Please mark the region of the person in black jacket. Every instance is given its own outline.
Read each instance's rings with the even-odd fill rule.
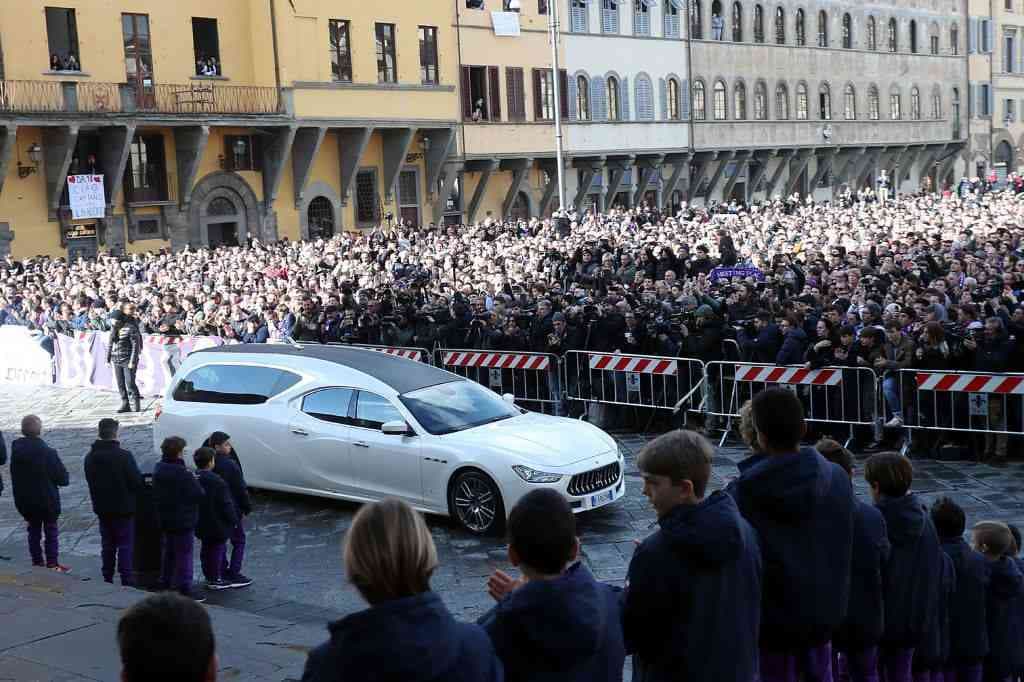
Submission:
[[[656,439],[643,448],[637,463],[645,482],[643,491],[658,515],[660,529],[637,546],[627,574],[623,622],[627,652],[633,654],[634,682],[684,681],[689,682],[750,682],[758,677],[758,646],[762,596],[762,557],[755,531],[741,516],[733,498],[719,491],[705,497],[714,448],[701,435],[677,429]]]
[[[62,573],[68,573],[71,569],[58,562],[59,538],[57,520],[61,512],[59,488],[69,486],[69,475],[57,452],[42,440],[42,422],[36,414],[23,417],[21,424],[22,438],[15,439],[11,445],[11,478],[15,507],[28,524],[27,532],[30,555],[34,566],[45,566]],[[40,544],[45,533],[44,547]]]
[[[94,512],[98,518],[101,541],[102,574],[105,582],[112,583],[116,564],[123,585],[132,585],[134,526],[134,518],[136,511],[136,494],[143,486],[143,479],[132,453],[120,447],[118,440],[119,423],[115,419],[103,418],[98,424],[98,439],[84,459],[84,469]]]
[[[114,320],[109,337],[107,360],[112,366],[122,403],[117,412],[140,411],[140,393],[135,379],[143,344],[139,323],[135,316],[135,304],[126,300],[121,300],[119,315],[111,316]],[[131,397],[132,407],[128,405]]]
[[[770,312],[762,310],[758,313],[754,323],[754,329],[756,333],[752,339],[745,329],[740,329],[738,333],[738,341],[744,355],[744,359],[750,362],[770,364],[774,364],[783,342],[778,326],[774,323]]]
[[[1015,546],[1013,536],[1009,528],[1003,522],[983,521],[972,527],[972,546],[985,557],[991,577],[986,599],[986,617],[990,649],[984,664],[984,681],[989,682],[1002,682],[1009,679],[1015,671],[1020,654],[1014,647],[1017,637],[1011,630],[1014,620],[1011,607],[1024,591],[1024,579],[1012,555]]]
[[[234,450],[228,434],[219,431],[212,433],[206,443],[215,450],[215,465],[213,471],[225,481],[232,497],[237,514],[237,521],[232,525],[228,537],[232,545],[230,563],[225,555],[222,561],[222,577],[233,587],[244,587],[252,584],[252,580],[240,572],[245,554],[246,536],[243,520],[252,510],[247,488],[237,455]]]
[[[825,460],[815,449],[799,445],[807,430],[802,405],[796,394],[781,387],[760,391],[750,403],[760,452],[739,463],[740,475],[726,488],[736,501],[741,514],[758,532],[764,563],[760,648],[760,672],[762,682],[791,679],[793,669],[810,681],[831,679],[831,639],[846,618],[851,578],[851,558],[855,504],[849,478],[839,466]]]
[[[187,470],[182,455],[186,442],[178,436],[165,438],[161,446],[162,459],[154,466],[153,481],[153,497],[162,533],[163,551],[160,583],[166,589],[174,589],[186,596],[193,596],[192,580],[193,572],[194,532],[198,523],[199,505],[205,494],[195,474]]]
[[[522,497],[512,510],[508,519],[509,559],[524,574],[522,579],[514,580],[502,571],[496,571],[488,582],[489,592],[499,603],[477,621],[487,632],[505,669],[505,679],[509,682],[621,682],[625,655],[621,622],[622,608],[620,590],[596,581],[586,567],[576,561],[580,546],[573,512],[565,498],[553,489],[537,489]]]
[[[884,621],[883,594],[883,577],[890,550],[884,518],[875,507],[858,499],[855,503],[850,592],[846,618],[833,637],[834,660],[840,660],[847,671],[851,682],[877,682],[878,643],[883,633]],[[814,446],[825,459],[838,465],[853,479],[853,455],[836,441],[824,438]]]
[[[984,332],[981,339],[967,338],[964,342],[964,348],[973,354],[971,369],[982,372],[1001,373],[1009,371],[1013,350],[1013,343],[1009,338],[1002,318],[990,317],[985,320]],[[1008,435],[1004,433],[985,433],[984,438],[984,460],[998,467],[1007,466]],[[988,428],[992,431],[1008,431],[1007,411],[1003,400],[992,396],[988,403]]]
[[[0,466],[6,465],[8,456],[6,443],[1,431],[0,433]],[[2,474],[0,474],[0,495],[3,492],[4,486]]]
[[[909,682],[912,678],[912,662],[915,649],[924,647],[931,623],[937,618],[936,611],[941,605],[941,590],[943,555],[936,530],[927,509],[910,490],[913,478],[913,467],[909,459],[893,452],[875,454],[866,461],[865,478],[870,487],[872,498],[885,519],[887,531],[892,548],[884,580],[885,627],[880,646],[880,671],[888,682]]]
[[[1010,619],[1007,633],[1011,654],[1007,662],[1017,676],[1016,680],[1024,679],[1024,591],[1010,601]],[[1020,572],[1024,575],[1024,545],[1019,528],[1013,524],[1007,524],[1014,541],[1013,551],[1011,557]]]
[[[204,492],[204,496],[199,505],[199,516],[194,535],[202,541],[200,559],[202,568],[208,589],[219,590],[230,588],[231,584],[223,578],[226,549],[226,542],[232,529],[238,522],[239,516],[228,485],[223,478],[214,472],[215,451],[209,447],[201,447],[193,455],[199,482]]]
[[[302,678],[302,682],[328,682],[382,680],[412,682],[502,682],[503,668],[486,633],[478,625],[460,622],[453,617],[437,594],[430,589],[430,577],[438,565],[436,548],[426,524],[420,515],[404,502],[390,499],[365,505],[359,510],[345,536],[343,551],[343,563],[349,580],[370,605],[368,609],[351,614],[328,625],[331,639],[310,651]]]

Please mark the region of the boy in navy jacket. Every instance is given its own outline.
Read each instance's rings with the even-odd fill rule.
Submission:
[[[208,589],[217,590],[226,589],[232,586],[223,578],[223,564],[226,552],[226,542],[232,528],[238,523],[238,515],[227,483],[213,471],[215,454],[213,448],[201,447],[195,452],[193,457],[198,474],[198,480],[204,492],[204,496],[199,505],[199,516],[194,535],[202,541],[200,561]]]
[[[163,552],[161,574],[161,585],[176,590],[185,596],[192,596],[194,537],[199,515],[199,504],[205,494],[196,476],[186,468],[182,455],[186,442],[180,437],[173,436],[165,439],[161,445],[162,460],[154,466],[153,481],[153,496],[157,514],[163,535]]]
[[[946,667],[946,676],[953,682],[982,682],[983,664],[989,649],[986,612],[986,597],[990,580],[990,572],[984,557],[970,547],[963,537],[966,527],[966,516],[962,508],[950,498],[942,497],[931,506],[930,514],[939,536],[943,552],[952,560],[956,577],[956,585],[950,611],[950,649]]]
[[[760,637],[760,672],[762,682],[788,681],[801,674],[808,682],[832,679],[831,639],[846,618],[851,578],[851,558],[855,501],[849,477],[839,466],[825,460],[814,448],[799,447],[806,430],[801,402],[793,392],[785,389],[766,389],[752,399],[752,415],[760,452],[739,463],[740,475],[726,488],[736,501],[741,513],[758,532],[764,567]]]
[[[228,487],[234,503],[237,514],[237,522],[232,526],[228,535],[232,548],[229,563],[225,552],[222,569],[223,578],[233,587],[245,587],[252,584],[252,580],[240,572],[245,554],[246,535],[243,523],[244,517],[250,514],[252,509],[240,462],[227,433],[218,431],[210,436],[206,444],[215,450],[215,462],[213,471],[224,480]]]
[[[622,632],[620,591],[596,581],[587,569],[577,561],[580,544],[577,537],[574,514],[563,496],[553,489],[537,489],[522,497],[512,510],[508,520],[509,560],[523,572],[524,579],[516,581],[498,570],[489,581],[489,592],[500,602],[477,622],[486,630],[505,669],[505,679],[509,682],[621,682],[625,655]]]
[[[870,487],[872,498],[885,519],[891,550],[884,581],[885,627],[880,646],[880,671],[887,682],[911,682],[912,666],[915,648],[925,648],[930,626],[939,616],[943,560],[937,533],[926,508],[910,490],[913,478],[913,467],[910,460],[895,452],[874,454],[865,464],[865,478]]]
[[[1011,646],[1011,651],[1016,653],[1010,662],[1017,679],[1024,679],[1024,592],[1011,601],[1010,608],[1010,624],[1008,630]],[[1019,571],[1024,575],[1024,559],[1021,555],[1024,550],[1020,531],[1014,524],[1007,524],[1014,540],[1014,544],[1012,557]]]
[[[1021,595],[1024,578],[1011,555],[1014,545],[1012,533],[1006,525],[998,522],[987,521],[976,524],[972,529],[972,546],[986,558],[991,574],[991,578],[986,603],[986,612],[990,647],[984,666],[984,678],[986,682],[1003,682],[1010,679],[1015,670],[1015,660],[1020,652],[1013,650],[1016,643],[1010,629],[1013,624],[1011,605]]]
[[[643,492],[658,515],[659,530],[639,544],[632,558],[627,575],[623,624],[627,651],[633,655],[634,682],[748,682],[757,678],[762,595],[762,558],[755,530],[741,515],[732,497],[720,491],[706,496],[713,454],[711,443],[697,433],[678,430],[661,436],[645,446],[637,461],[644,481]]]

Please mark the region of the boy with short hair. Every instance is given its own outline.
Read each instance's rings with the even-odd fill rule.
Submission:
[[[1024,593],[1020,593],[1010,602],[1010,623],[1008,631],[1011,637],[1010,645],[1013,656],[1009,662],[1017,679],[1024,679]],[[1024,557],[1020,556],[1024,548],[1020,530],[1013,524],[1007,524],[1014,540],[1014,548],[1011,556],[1018,569],[1024,575]]]
[[[195,475],[187,469],[181,456],[187,443],[182,437],[172,436],[164,439],[161,445],[162,459],[154,466],[153,481],[153,499],[162,533],[163,551],[160,583],[163,587],[176,590],[185,596],[193,597],[193,566],[194,536],[199,514],[199,504],[205,494]],[[196,601],[205,601],[204,597]]]
[[[121,682],[212,682],[216,680],[218,666],[215,639],[210,619],[205,609],[193,601],[172,593],[163,593],[148,596],[136,603],[121,616],[117,628],[117,638],[122,667]]]
[[[627,650],[633,655],[634,679],[655,682],[685,680],[689,682],[749,682],[758,676],[758,641],[761,630],[762,564],[760,547],[754,528],[742,517],[734,499],[721,491],[706,495],[714,449],[705,438],[693,432],[678,430],[663,435],[646,445],[636,461],[644,480],[643,492],[657,512],[659,530],[639,544],[632,559],[627,576],[623,624]]]
[[[214,472],[215,454],[211,447],[200,447],[193,456],[197,471],[198,480],[205,494],[199,505],[199,516],[194,535],[202,541],[200,556],[202,569],[207,582],[207,589],[219,590],[231,588],[231,584],[224,579],[223,566],[226,550],[226,544],[232,528],[238,523],[238,515],[227,483]]]
[[[1009,680],[1014,671],[1014,660],[1019,652],[1013,650],[1016,643],[1010,629],[1013,623],[1010,606],[1021,594],[1024,578],[1011,556],[1014,546],[1013,535],[1005,524],[993,521],[982,521],[972,528],[972,546],[985,557],[992,575],[986,601],[986,609],[989,644],[989,652],[984,665],[984,679],[988,682],[1002,682]]]
[[[554,489],[538,489],[527,494],[513,507],[508,520],[508,555],[512,564],[521,570],[523,578],[516,582],[499,570],[489,579],[489,592],[500,602],[477,622],[486,630],[505,669],[505,679],[511,682],[584,682],[621,682],[625,655],[621,621],[621,591],[595,580],[586,567],[577,561],[580,545],[576,532],[575,517],[565,498]]]

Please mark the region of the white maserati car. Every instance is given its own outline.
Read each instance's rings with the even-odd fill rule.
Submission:
[[[250,487],[361,501],[398,497],[424,512],[453,516],[473,534],[500,533],[508,510],[526,493],[541,486],[559,489],[576,513],[606,505],[624,495],[623,458],[614,440],[595,426],[579,421],[527,412],[475,382],[429,365],[370,350],[349,347],[246,344],[221,346],[192,353],[176,372],[157,415],[153,438],[158,451],[163,438],[174,435],[185,438],[192,452],[215,430],[229,433]]]

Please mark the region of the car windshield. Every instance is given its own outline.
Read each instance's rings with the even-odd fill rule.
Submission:
[[[522,411],[491,391],[472,381],[454,381],[417,390],[401,395],[400,399],[424,429],[434,435],[442,435],[464,430],[520,415]]]

